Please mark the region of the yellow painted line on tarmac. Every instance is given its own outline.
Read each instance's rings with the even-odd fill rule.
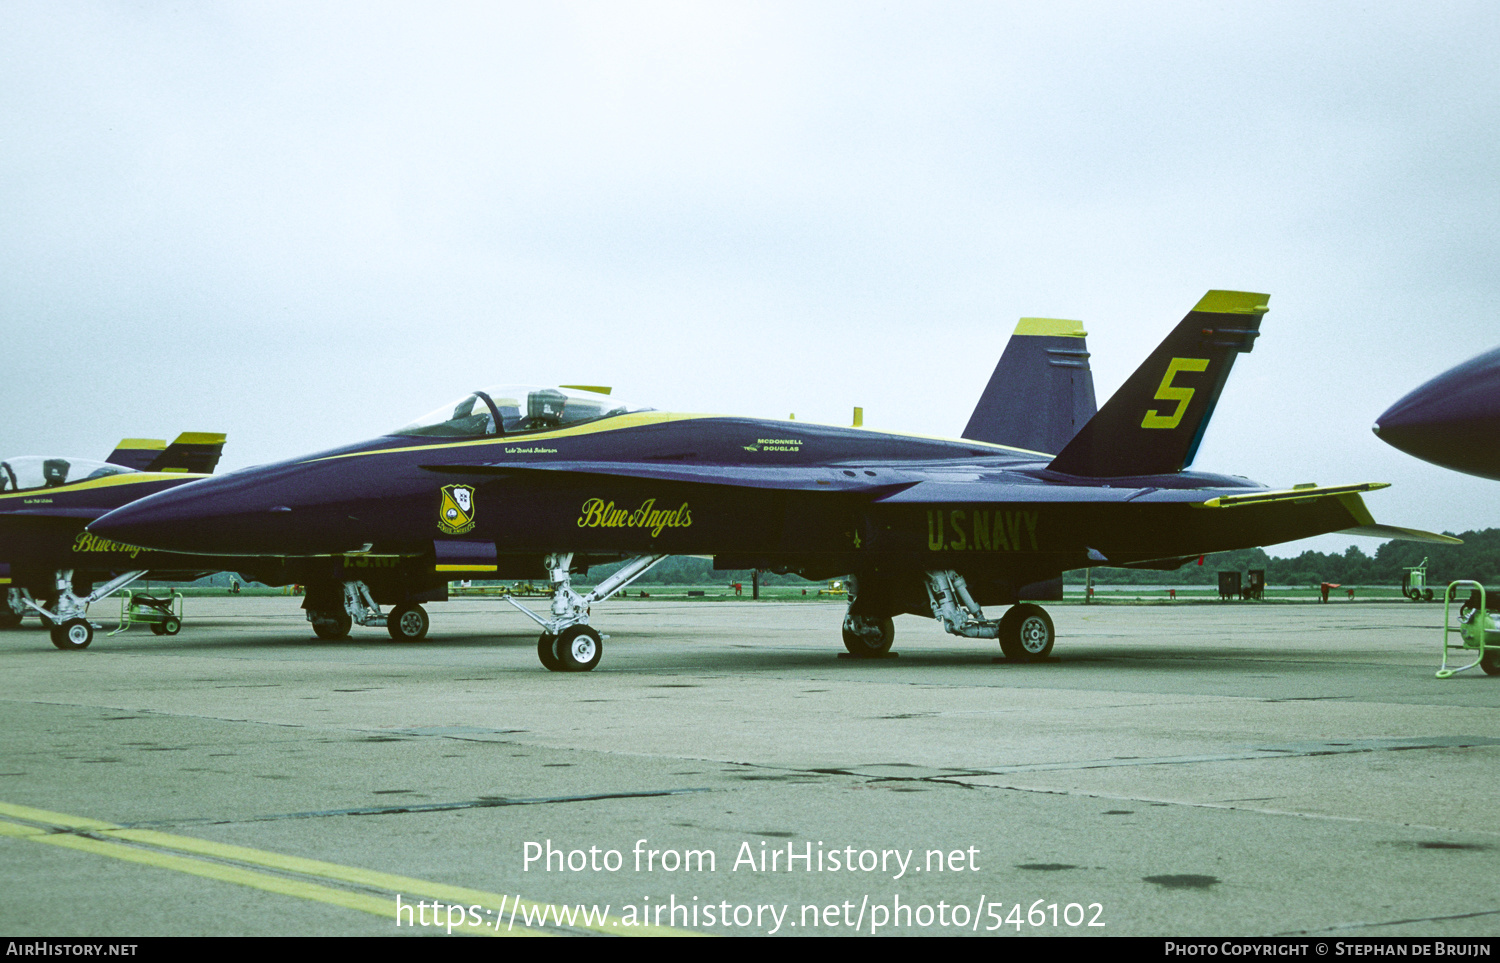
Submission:
[[[18,838],[208,878],[270,892],[362,911],[388,919],[392,919],[392,902],[388,899],[257,872],[238,867],[91,838],[70,833],[51,833],[38,828],[0,820],[0,836]]]
[[[401,896],[439,900],[452,905],[481,907],[492,912],[479,916],[489,923],[473,923],[473,916],[465,913],[465,925],[454,924],[453,931],[489,935],[546,935],[521,924],[525,921],[624,936],[700,935],[690,931],[659,926],[627,925],[615,915],[584,923],[581,912],[570,915],[567,908],[520,899],[518,895],[504,895],[245,847],[144,829],[131,829],[84,817],[0,802],[0,815],[43,825],[35,827],[0,819],[0,836],[50,844],[357,910],[394,920],[394,898],[353,892],[218,862],[224,860],[390,892]],[[68,832],[55,832],[45,827],[57,827]]]

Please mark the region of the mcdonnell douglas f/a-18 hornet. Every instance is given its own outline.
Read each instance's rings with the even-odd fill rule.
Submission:
[[[1378,437],[1402,451],[1440,466],[1486,478],[1500,479],[1500,347],[1473,358],[1437,376],[1408,393],[1377,418],[1374,430]]]
[[[882,656],[892,648],[896,614],[930,615],[956,636],[997,640],[1006,657],[1044,660],[1054,647],[1053,622],[1034,601],[1060,598],[1063,571],[1099,565],[1171,569],[1208,552],[1271,544],[1335,531],[1448,542],[1446,537],[1376,524],[1359,496],[1379,483],[1274,490],[1240,477],[1188,471],[1236,355],[1252,349],[1268,296],[1211,290],[1096,414],[1080,324],[1042,319],[1023,319],[960,440],[943,440],[787,421],[661,412],[574,387],[479,390],[384,438],[202,481],[125,505],[89,526],[102,537],[176,552],[328,557],[331,577],[308,587],[308,618],[337,628],[391,605],[441,597],[447,578],[550,578],[555,593],[547,618],[523,608],[541,627],[538,656],[553,671],[587,671],[599,664],[603,638],[590,623],[590,609],[670,554],[712,555],[718,568],[792,571],[811,579],[852,576],[842,641],[854,656]],[[624,565],[585,595],[571,581],[590,566],[625,559]],[[1011,605],[999,620],[986,617],[985,605]]]
[[[38,615],[60,649],[87,648],[96,626],[86,618],[89,605],[121,590],[153,569],[161,576],[194,578],[214,570],[215,559],[191,559],[147,551],[85,532],[84,524],[131,500],[189,482],[214,470],[226,439],[223,434],[187,432],[170,444],[156,439],[124,439],[105,461],[51,456],[20,456],[0,460],[0,586],[5,592],[0,604],[0,627],[15,627],[27,613]],[[174,615],[152,625],[165,634],[175,634],[180,624]]]

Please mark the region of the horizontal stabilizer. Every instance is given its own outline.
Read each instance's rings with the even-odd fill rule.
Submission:
[[[1097,411],[1085,331],[1080,321],[1023,317],[1015,329],[961,437],[967,439],[1049,454],[1060,452]]]
[[[1371,524],[1342,530],[1340,534],[1361,535],[1389,539],[1413,541],[1437,544],[1463,544],[1462,540],[1451,536],[1402,527],[1377,524]]]
[[[1252,349],[1269,295],[1246,292],[1209,291],[1049,465],[1053,471],[1084,477],[1144,476],[1179,472],[1192,463],[1236,356]]]
[[[1201,508],[1230,508],[1285,503],[1304,504],[1325,498],[1337,498],[1361,525],[1339,530],[1339,534],[1346,534],[1438,544],[1462,544],[1462,540],[1449,536],[1409,528],[1376,523],[1358,493],[1389,487],[1389,483],[1360,483],[1334,486],[1308,486],[1286,490],[1220,496],[1203,502]]]
[[[1281,502],[1306,502],[1321,498],[1360,493],[1390,487],[1389,483],[1358,483],[1338,486],[1307,486],[1291,489],[1220,496],[1203,502],[1201,507],[1214,508],[1227,508]]]

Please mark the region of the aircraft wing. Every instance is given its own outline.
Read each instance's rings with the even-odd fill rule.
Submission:
[[[1047,484],[986,477],[983,471],[924,472],[846,468],[835,466],[739,466],[639,463],[577,460],[548,462],[425,465],[421,468],[439,474],[494,476],[565,474],[647,479],[738,487],[801,491],[832,491],[863,494],[882,505],[963,504],[1186,504],[1213,510],[1304,504],[1327,498],[1337,498],[1360,525],[1340,531],[1346,534],[1444,544],[1461,544],[1460,539],[1416,529],[1377,524],[1358,494],[1390,486],[1386,483],[1361,483],[1267,491],[1180,489]]]

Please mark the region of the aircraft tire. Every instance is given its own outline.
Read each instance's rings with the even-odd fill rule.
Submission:
[[[1500,675],[1500,651],[1487,651],[1480,661],[1480,667],[1487,675],[1494,676]]]
[[[999,641],[1003,653],[1008,659],[1027,662],[1039,662],[1045,660],[1052,651],[1055,640],[1055,630],[1052,620],[1042,607],[1028,603],[1021,603],[1010,608],[1001,619]]]
[[[59,650],[81,650],[87,648],[93,639],[93,627],[86,619],[77,618],[68,620],[60,626],[53,627],[50,633],[52,642]]]
[[[852,616],[846,616],[842,630],[842,638],[847,651],[854,656],[864,658],[880,657],[890,652],[894,639],[894,626],[893,619],[889,617]],[[858,620],[854,626],[850,624]]]
[[[554,651],[561,670],[569,672],[590,672],[599,662],[602,656],[602,638],[597,631],[586,625],[575,625],[567,628],[558,636]]]
[[[430,619],[424,608],[419,605],[403,605],[397,607],[388,614],[386,627],[391,638],[396,641],[407,642],[419,641],[426,637],[430,626]]]
[[[347,638],[352,628],[352,618],[346,612],[340,611],[332,615],[331,620],[323,621],[316,621],[312,623],[315,635],[320,639],[331,641]]]
[[[556,655],[556,647],[557,637],[553,635],[544,633],[538,639],[538,655],[541,662],[548,671],[559,672],[564,670]]]
[[[22,619],[22,615],[8,610],[0,611],[0,629],[11,629],[20,626]]]

